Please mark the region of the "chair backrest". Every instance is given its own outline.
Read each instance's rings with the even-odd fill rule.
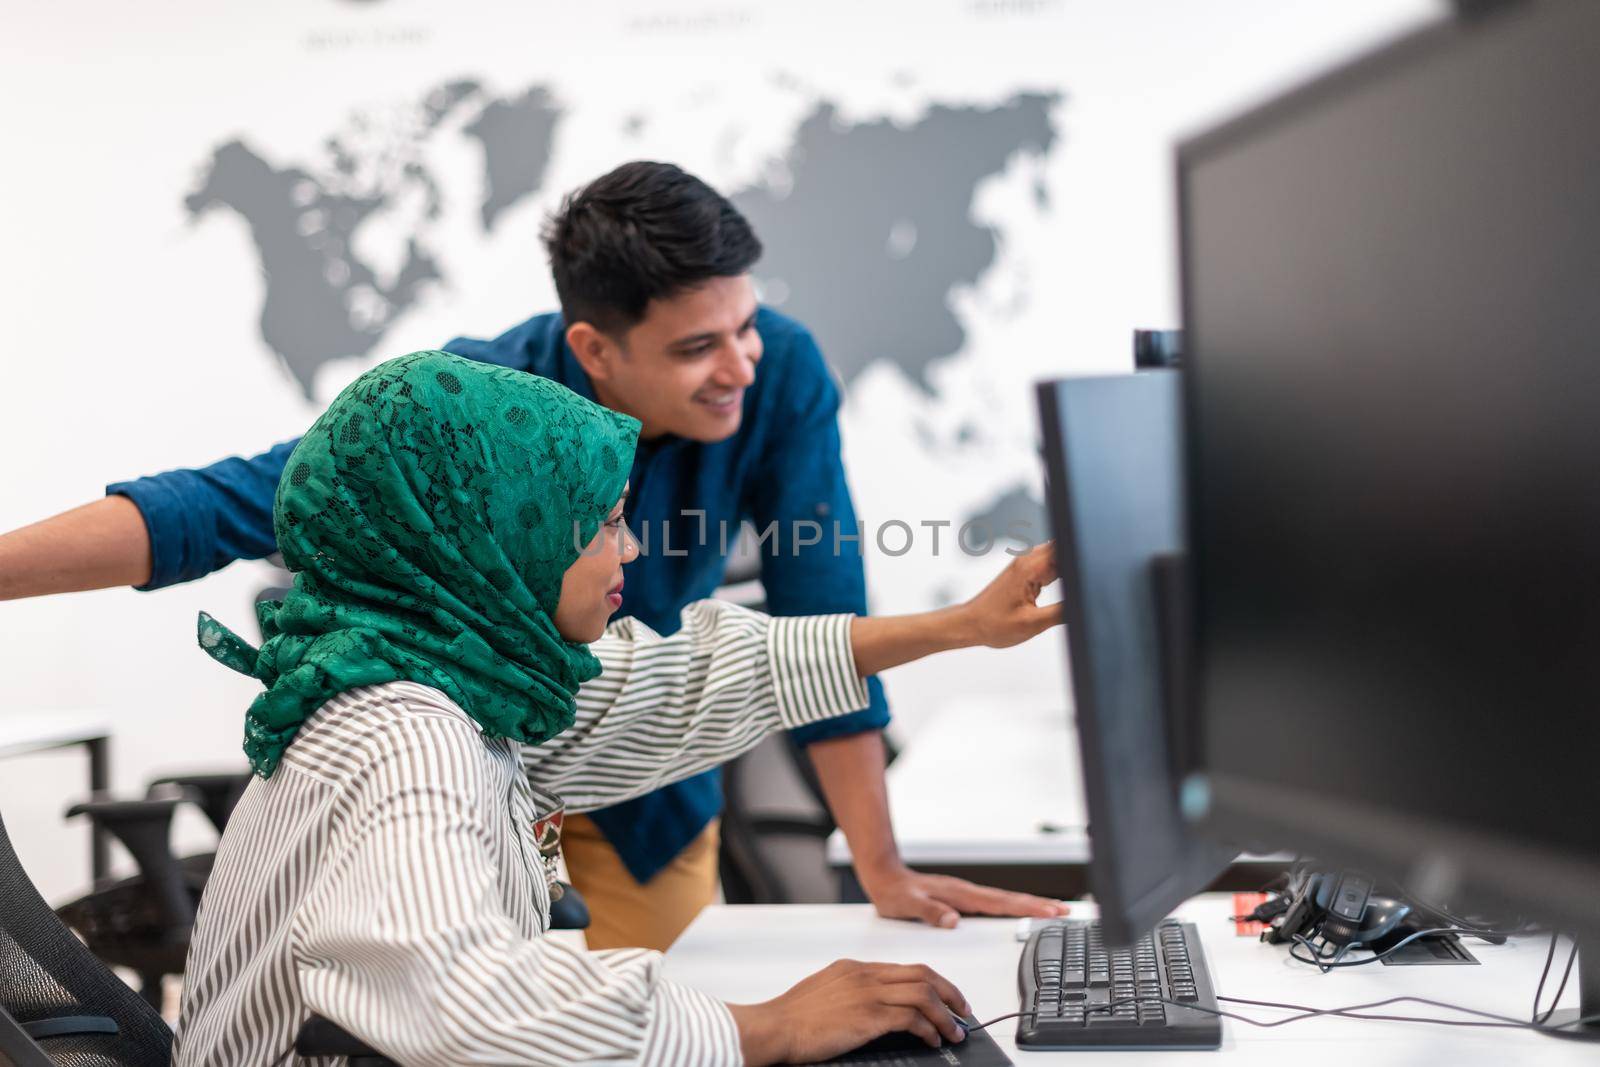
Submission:
[[[724,898],[729,904],[830,903],[839,899],[825,861],[825,842],[834,827],[806,755],[786,736],[773,736],[752,751],[723,767],[724,798],[719,861]],[[746,523],[728,559],[718,597],[755,610],[766,610],[765,594],[760,582],[760,552],[751,527]]]
[[[722,817],[720,861],[723,895],[728,904],[836,903],[840,899],[837,881],[829,871],[825,844],[835,825],[813,782],[808,758],[789,736],[780,734],[769,737],[754,749],[724,767],[723,784],[725,803]]]
[[[0,1042],[0,1053],[21,1064],[44,1062],[70,1067],[168,1067],[173,1032],[159,1015],[84,946],[53,913],[23,870],[0,818],[0,949]],[[24,1031],[34,1047],[22,1045]],[[65,1031],[55,1036],[45,1036],[51,1029]],[[49,1059],[40,1060],[36,1054],[40,1049]],[[116,1025],[111,1034],[105,1019]]]
[[[731,904],[836,903],[848,892],[853,899],[860,889],[845,891],[826,863],[826,841],[836,827],[807,751],[788,735],[776,735],[723,768],[724,805],[719,862],[724,899]],[[762,549],[751,526],[746,523],[729,557],[717,597],[756,610],[766,610],[765,593],[759,581]],[[892,762],[897,752],[885,736],[886,760]]]

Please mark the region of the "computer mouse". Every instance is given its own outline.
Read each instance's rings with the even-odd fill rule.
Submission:
[[[1353,944],[1368,945],[1389,936],[1412,912],[1409,904],[1388,897],[1371,896],[1368,901],[1366,910],[1361,919],[1359,929],[1351,940]]]
[[[931,1048],[921,1036],[911,1031],[891,1031],[856,1048],[846,1055],[887,1053],[896,1052],[912,1052]],[[964,1037],[969,1028],[969,1022],[951,1011],[952,1018],[960,1028]],[[941,1046],[948,1043],[941,1036]]]

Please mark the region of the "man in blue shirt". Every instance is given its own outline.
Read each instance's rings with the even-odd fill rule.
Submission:
[[[682,606],[708,596],[721,583],[729,547],[746,520],[763,536],[760,564],[768,611],[782,615],[866,611],[859,528],[839,455],[838,389],[815,342],[803,325],[757,305],[749,273],[762,247],[734,205],[695,178],[668,164],[631,162],[569,196],[544,233],[562,311],[535,317],[490,341],[459,338],[444,346],[457,354],[546,376],[643,423],[625,514],[646,551],[629,569],[624,609],[663,633],[676,629]],[[271,502],[293,441],[257,455],[110,485],[107,499],[0,537],[0,599],[129,583],[148,590],[198,578],[241,558],[259,558],[275,551]],[[591,948],[630,945],[665,948],[716,892],[716,820],[722,805],[719,773],[709,772],[636,801],[570,822],[564,835],[570,874],[592,909]],[[796,733],[810,754],[835,819],[849,840],[862,887],[882,914],[954,926],[958,912],[1049,916],[1065,910],[1053,902],[908,870],[899,860],[887,811],[881,731],[889,718],[881,686],[873,679],[868,709]]]

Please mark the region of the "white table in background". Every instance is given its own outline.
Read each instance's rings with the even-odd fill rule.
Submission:
[[[881,919],[866,905],[798,905],[794,906],[714,906],[704,911],[666,955],[666,976],[729,1001],[747,1003],[768,999],[837,958],[928,964],[955,983],[983,1020],[1018,1010],[1016,968],[1021,945],[1015,940],[1016,920],[965,919],[955,931]],[[1274,1067],[1448,1065],[1452,1067],[1499,1067],[1524,1063],[1550,1067],[1600,1062],[1600,1047],[1522,1031],[1318,1018],[1268,1030],[1225,1019],[1220,1052],[1037,1052],[1016,1050],[1012,1019],[994,1025],[991,1035],[1020,1067],[1064,1063],[1077,1066],[1224,1062]],[[1219,994],[1319,1007],[1339,1007],[1408,994],[1524,1019],[1528,1015],[1548,943],[1543,937],[1517,939],[1503,946],[1465,942],[1482,966],[1364,966],[1324,974],[1289,959],[1284,948],[1232,933],[1230,895],[1208,893],[1185,904],[1176,915],[1197,924]],[[1416,1005],[1403,1004],[1384,1009],[1385,1013],[1470,1018]],[[1224,1004],[1220,1007],[1265,1021],[1284,1016],[1280,1011]],[[1577,1000],[1574,980],[1560,1003],[1572,1007]],[[1074,913],[1091,917],[1093,905],[1077,905]],[[1550,998],[1558,972],[1544,992]]]
[[[902,859],[917,870],[957,875],[992,885],[1051,896],[1078,896],[1087,891],[1088,825],[1077,736],[1069,714],[1060,706],[1041,704],[1036,699],[1021,706],[976,701],[942,710],[917,733],[886,774],[889,804]],[[1227,888],[1256,888],[1288,863],[1288,857],[1243,857],[1229,872]],[[827,843],[827,861],[841,879],[842,900],[862,900],[850,872],[851,854],[842,832],[834,831]]]
[[[109,785],[109,743],[111,732],[111,721],[101,713],[62,711],[41,711],[20,713],[0,713],[0,759],[77,745],[83,746],[88,756],[87,781],[90,796],[103,793]],[[105,877],[109,869],[110,837],[103,831],[97,829],[92,832],[91,874],[96,881]]]

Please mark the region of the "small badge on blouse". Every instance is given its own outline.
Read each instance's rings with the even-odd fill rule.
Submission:
[[[535,790],[542,807],[547,804],[554,805],[545,814],[531,821],[532,831],[543,865],[551,902],[559,901],[564,895],[565,888],[559,880],[560,837],[564,819],[564,803],[560,798],[545,790]]]

